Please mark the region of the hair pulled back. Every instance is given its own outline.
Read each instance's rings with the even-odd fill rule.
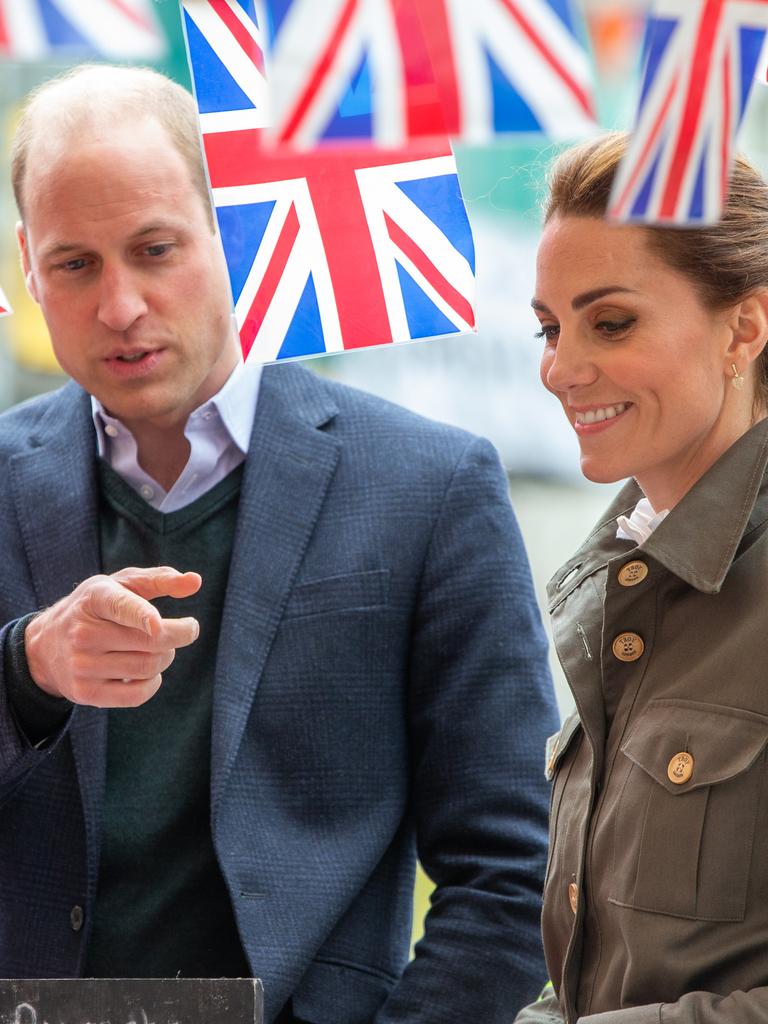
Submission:
[[[744,157],[735,160],[728,197],[721,221],[714,224],[691,228],[644,226],[651,251],[670,267],[682,274],[691,282],[705,306],[714,311],[728,309],[755,292],[768,287],[768,186],[759,173]],[[614,177],[628,144],[629,136],[625,133],[609,133],[566,151],[555,160],[549,175],[549,191],[544,210],[544,223],[556,216],[603,217],[607,211]],[[768,407],[768,353],[764,348],[757,365],[755,404]]]

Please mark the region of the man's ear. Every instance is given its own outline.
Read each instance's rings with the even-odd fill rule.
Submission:
[[[768,342],[768,289],[761,289],[748,296],[735,306],[729,319],[732,335],[726,355],[726,372],[730,371],[730,364],[736,364],[741,373],[759,357]]]
[[[34,275],[31,268],[26,236],[22,220],[16,223],[16,237],[19,250],[21,266],[25,281],[26,287],[31,297],[37,302],[39,302]]]

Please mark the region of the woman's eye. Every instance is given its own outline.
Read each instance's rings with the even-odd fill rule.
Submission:
[[[596,323],[596,329],[607,335],[611,335],[618,334],[629,328],[635,321],[635,317],[632,317],[621,320],[601,320]]]
[[[551,341],[556,339],[559,333],[559,325],[542,325],[540,330],[533,335],[537,339],[544,339],[548,341]]]

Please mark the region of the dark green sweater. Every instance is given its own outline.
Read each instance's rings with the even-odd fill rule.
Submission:
[[[210,756],[213,682],[219,632],[234,535],[242,470],[238,469],[187,508],[166,515],[152,508],[106,464],[100,464],[101,501],[100,528],[102,566],[105,574],[130,565],[144,567],[163,565],[199,572],[204,582],[199,593],[185,600],[159,599],[154,603],[164,617],[194,616],[200,622],[200,636],[194,644],[178,651],[158,693],[143,707],[109,711],[107,770],[103,837],[95,917],[84,974],[88,976],[182,976],[223,977],[250,976],[250,970],[242,950],[229,897],[214,854],[210,826]]]

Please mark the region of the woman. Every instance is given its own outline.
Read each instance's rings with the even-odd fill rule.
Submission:
[[[518,1024],[756,1024],[768,1021],[768,389],[768,187],[745,161],[738,161],[724,221],[712,227],[686,230],[613,225],[602,219],[626,139],[613,135],[567,152],[555,166],[538,260],[534,308],[541,323],[543,383],[559,399],[580,443],[582,472],[593,481],[609,482],[632,477],[580,551],[555,575],[549,590],[556,647],[578,708],[562,727],[547,764],[553,787],[543,934],[552,988],[517,1017]]]

